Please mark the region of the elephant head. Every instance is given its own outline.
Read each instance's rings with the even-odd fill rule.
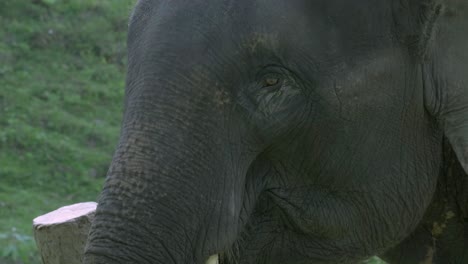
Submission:
[[[139,0],[130,19],[128,42],[128,68],[125,98],[125,111],[120,140],[107,176],[87,246],[84,263],[204,263],[210,255],[220,254],[222,263],[265,263],[353,263],[384,251],[400,242],[417,227],[432,199],[442,163],[442,141],[447,136],[462,165],[468,170],[468,76],[465,72],[468,61],[465,13],[447,15],[444,2],[425,0],[344,1],[340,0],[271,0],[265,1]],[[465,7],[461,0],[449,1]]]

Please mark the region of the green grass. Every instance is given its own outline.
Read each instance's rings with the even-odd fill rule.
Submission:
[[[125,41],[128,15],[135,0],[16,0],[12,1],[0,1],[0,263],[40,263],[32,234],[32,218],[64,205],[85,201],[95,200],[100,190],[118,137],[122,108],[125,68]]]
[[[78,202],[97,200],[118,135],[122,110],[126,52],[125,45],[127,18],[134,0],[21,0],[7,1],[1,0],[0,5],[0,263],[40,263],[32,234],[32,218],[62,206]],[[370,260],[369,264],[382,263],[377,260]]]

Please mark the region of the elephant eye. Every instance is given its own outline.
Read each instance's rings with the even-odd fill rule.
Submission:
[[[269,77],[265,79],[264,78],[263,85],[264,89],[266,87],[271,87],[276,85],[280,83],[280,78],[273,77]]]

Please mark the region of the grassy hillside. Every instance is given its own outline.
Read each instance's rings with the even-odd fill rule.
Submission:
[[[0,0],[0,263],[40,263],[32,236],[31,222],[34,217],[62,206],[78,202],[95,200],[100,190],[118,136],[122,107],[125,67],[125,40],[127,18],[134,0]],[[379,263],[374,259],[370,263]]]
[[[63,205],[84,201],[95,200],[100,189],[118,136],[122,107],[125,67],[125,45],[127,18],[134,0],[16,0],[12,1],[0,1],[0,263],[38,263],[30,224],[34,217]]]

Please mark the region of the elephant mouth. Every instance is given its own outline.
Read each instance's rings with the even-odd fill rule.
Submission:
[[[336,208],[347,207],[339,199],[322,190],[311,188],[307,188],[303,190],[293,189],[295,190],[287,190],[283,189],[268,192],[277,207],[280,208],[283,215],[283,219],[287,219],[289,228],[294,232],[327,240],[335,240],[345,238],[348,232],[347,228],[336,220],[339,216],[336,215],[339,210],[330,210],[330,208]]]

